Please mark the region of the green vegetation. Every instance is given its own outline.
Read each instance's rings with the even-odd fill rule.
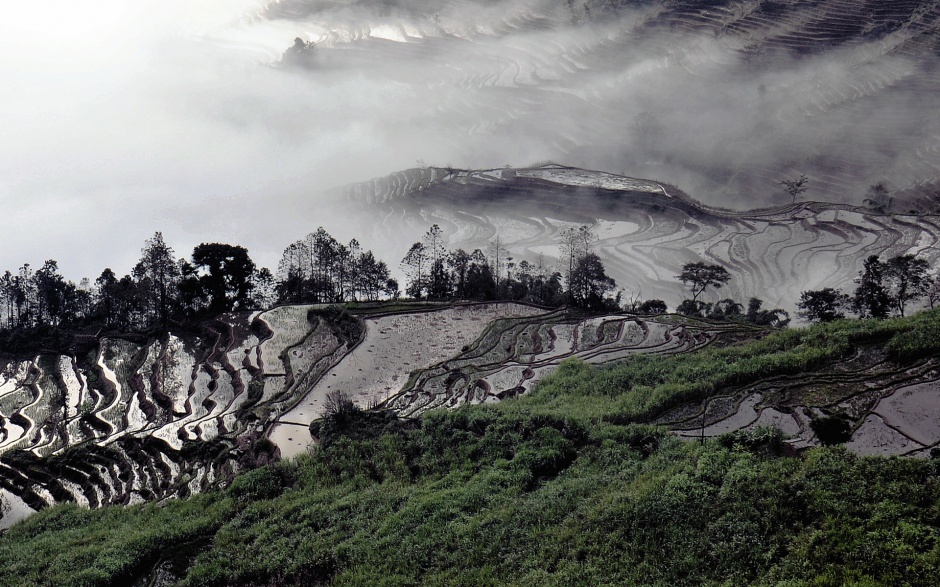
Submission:
[[[810,586],[933,585],[940,567],[940,467],[935,460],[860,458],[838,448],[816,448],[798,457],[783,457],[780,432],[764,429],[737,432],[703,444],[685,442],[640,421],[677,403],[781,374],[802,373],[848,355],[857,344],[877,344],[925,356],[936,339],[916,333],[940,327],[939,311],[896,320],[835,321],[806,329],[775,332],[759,341],[672,357],[640,357],[610,368],[569,361],[528,396],[498,404],[428,414],[409,426],[371,425],[372,433],[342,434],[343,426],[334,426],[330,445],[300,459],[255,470],[237,479],[228,490],[165,503],[88,511],[65,505],[37,514],[0,537],[0,585],[127,585],[155,569],[179,573],[180,586],[264,585],[741,585]]]

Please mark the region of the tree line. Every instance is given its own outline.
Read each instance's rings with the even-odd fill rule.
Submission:
[[[400,298],[401,292],[387,265],[354,239],[344,245],[321,227],[285,248],[276,272],[257,267],[243,246],[207,242],[196,246],[189,258],[178,258],[159,232],[145,242],[140,259],[129,274],[120,277],[108,267],[93,281],[84,278],[77,284],[62,277],[56,260],[49,260],[35,270],[28,264],[0,276],[0,350],[14,351],[62,345],[77,331],[139,332],[192,325],[204,318],[226,312],[268,308],[276,304],[335,303]],[[621,293],[612,294],[616,285],[593,248],[598,238],[590,226],[572,227],[560,232],[560,269],[538,260],[514,259],[501,244],[498,234],[487,250],[448,250],[442,229],[434,224],[408,251],[399,265],[407,277],[405,295],[413,299],[448,300],[514,300],[552,307],[567,306],[594,311],[625,311],[650,315],[669,311],[664,301],[632,299],[621,305]],[[909,254],[882,261],[877,255],[866,258],[853,295],[831,288],[802,292],[797,314],[810,321],[827,321],[845,317],[848,311],[862,317],[904,316],[908,304],[925,298],[932,308],[940,299],[940,280],[929,277],[927,262]],[[686,263],[677,278],[690,288],[691,297],[681,302],[675,312],[691,317],[748,322],[778,328],[788,324],[790,315],[780,308],[766,309],[762,300],[752,297],[745,305],[728,297],[712,304],[700,299],[704,292],[721,288],[732,277],[720,264]]]
[[[690,288],[691,297],[682,301],[676,309],[676,313],[690,317],[724,321],[744,322],[762,326],[782,328],[788,325],[790,321],[789,312],[779,308],[764,308],[764,301],[752,296],[745,305],[731,298],[725,298],[713,303],[700,300],[700,296],[709,289],[719,289],[731,279],[730,273],[720,265],[701,262],[691,262],[683,265],[682,271],[676,278]],[[661,314],[668,311],[666,303],[658,299],[643,301],[636,299],[630,302],[625,309],[630,312],[650,315]]]
[[[502,248],[498,234],[491,244],[489,254],[480,249],[469,252],[463,249],[446,250],[443,230],[435,224],[416,242],[411,246],[400,264],[407,277],[406,295],[416,299],[437,299],[514,300],[552,307],[567,305],[590,310],[620,310],[620,294],[610,295],[617,283],[607,275],[602,262],[592,248],[598,238],[590,226],[571,227],[561,232],[560,254],[567,267],[565,274],[545,264],[541,257],[533,263],[525,259],[516,260]]]
[[[204,243],[195,247],[189,258],[179,258],[160,232],[144,242],[140,258],[130,273],[120,276],[108,267],[93,281],[85,277],[77,284],[63,277],[55,260],[48,260],[37,270],[27,264],[0,276],[0,351],[13,352],[65,346],[77,332],[138,332],[191,326],[204,318],[226,312],[268,308],[276,304],[335,303],[400,298],[401,291],[387,264],[354,240],[344,245],[321,227],[285,248],[275,273],[254,263],[245,247],[220,243]],[[444,232],[435,224],[408,252],[400,264],[408,278],[405,294],[414,299],[517,300],[549,306],[571,305],[589,309],[619,309],[619,296],[608,296],[615,284],[591,248],[596,238],[588,225],[563,231],[561,249],[568,265],[566,276],[541,262],[515,261],[495,238],[489,256],[481,250],[446,250]]]
[[[798,306],[798,314],[805,319],[814,322],[826,322],[844,318],[848,312],[863,318],[886,318],[890,316],[904,317],[908,306],[919,301],[925,301],[932,309],[940,300],[940,279],[929,275],[929,265],[926,260],[907,254],[892,257],[883,262],[878,255],[868,256],[855,281],[857,287],[851,295],[835,288],[802,291]]]
[[[218,243],[204,243],[195,247],[190,258],[176,258],[174,251],[164,240],[162,233],[158,232],[144,243],[140,259],[129,274],[120,277],[110,268],[105,268],[93,282],[86,278],[77,284],[62,277],[56,260],[48,260],[36,271],[26,263],[15,272],[7,271],[0,278],[0,327],[8,339],[11,333],[27,333],[32,330],[55,329],[73,330],[83,327],[95,327],[126,332],[143,331],[227,311],[264,307],[273,302],[273,277],[267,268],[257,268],[244,247]]]

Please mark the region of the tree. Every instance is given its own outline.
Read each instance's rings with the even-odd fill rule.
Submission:
[[[709,287],[719,288],[730,280],[730,274],[722,266],[715,264],[709,265],[703,262],[696,262],[694,263],[688,263],[683,266],[681,274],[676,277],[685,284],[691,286],[692,300],[694,302],[698,301],[698,297]]]
[[[285,51],[282,56],[281,63],[286,66],[291,66],[309,68],[315,66],[316,50],[316,43],[311,41],[304,41],[301,37],[296,37],[292,46]]]
[[[424,269],[427,265],[428,261],[428,254],[426,246],[420,242],[415,242],[402,260],[401,265],[404,269],[409,279],[409,283],[406,289],[406,294],[419,300],[425,287]]]
[[[244,247],[218,243],[204,243],[195,247],[192,256],[192,264],[197,271],[199,284],[203,296],[208,298],[207,309],[210,313],[217,314],[238,309],[245,309],[251,307],[251,296],[255,266]]]
[[[813,322],[828,322],[844,318],[844,311],[850,307],[851,301],[848,295],[837,289],[825,288],[821,290],[810,290],[801,292],[800,300],[797,305],[799,309],[797,314],[804,319]]]
[[[844,416],[839,415],[817,417],[810,421],[810,427],[823,445],[830,446],[844,443],[850,440],[852,431],[851,424]]]
[[[276,283],[273,275],[268,268],[263,267],[252,276],[252,306],[259,309],[267,309],[273,306],[276,300]]]
[[[0,299],[2,299],[2,307],[0,307],[0,311],[5,318],[6,328],[13,328],[15,319],[14,302],[14,276],[8,269],[0,279]],[[3,328],[3,322],[0,322],[0,328]]]
[[[578,307],[592,309],[602,309],[610,305],[604,302],[604,296],[616,286],[615,280],[606,275],[605,269],[599,257],[593,253],[588,253],[579,259],[574,268],[570,280],[570,294],[574,304]]]
[[[930,309],[934,309],[940,302],[940,278],[936,277],[933,277],[927,292],[927,297]]]
[[[53,260],[47,260],[39,270],[35,273],[33,277],[37,303],[37,322],[47,322],[57,327],[60,323],[69,321],[74,315],[75,287],[73,283],[68,282],[59,274],[57,262]]]
[[[654,299],[644,301],[637,306],[637,313],[647,315],[657,315],[666,313],[668,309],[666,303],[662,300]]]
[[[792,197],[792,203],[795,203],[796,198],[807,190],[808,177],[803,173],[798,180],[781,180],[779,183],[785,186],[787,193]]]
[[[708,313],[708,317],[715,320],[736,321],[740,321],[743,317],[743,305],[729,298],[726,298],[714,304]]]
[[[763,309],[763,301],[757,298],[751,297],[748,303],[748,308],[745,317],[746,321],[753,324],[763,326],[768,326],[776,328],[782,328],[788,325],[790,321],[789,313],[782,309],[778,308],[767,310]]]
[[[466,289],[467,273],[472,262],[471,255],[461,248],[451,252],[447,256],[447,262],[454,276],[454,282],[455,292],[458,298],[462,298],[467,296]]]
[[[712,304],[691,299],[687,299],[682,301],[676,309],[676,313],[690,317],[703,318],[707,316],[711,313]]]
[[[764,50],[763,46],[758,42],[754,42],[746,45],[737,50],[739,59],[745,63],[749,64],[763,54]]]
[[[166,244],[161,232],[156,232],[152,238],[147,240],[142,251],[142,256],[138,264],[134,267],[133,274],[142,292],[149,316],[158,319],[161,325],[166,325],[169,314],[170,306],[176,295],[176,286],[180,276],[179,267],[174,257],[173,249]]]
[[[928,292],[930,284],[930,279],[927,273],[929,266],[926,260],[917,258],[913,255],[904,255],[891,258],[884,266],[884,279],[888,298],[895,311],[899,316],[904,317],[906,304],[917,299],[924,297]]]
[[[444,299],[449,297],[451,293],[451,277],[445,268],[443,259],[439,258],[432,262],[427,285],[427,294],[429,298],[436,299]]]
[[[574,297],[573,274],[575,267],[579,261],[590,253],[593,243],[598,239],[591,226],[586,225],[582,225],[577,228],[571,227],[561,232],[561,250],[563,258],[567,258],[568,266],[568,294],[570,303],[575,303]]]
[[[465,295],[470,298],[484,300],[496,298],[496,284],[492,269],[488,262],[484,253],[479,249],[475,249],[470,256],[470,263],[467,269],[465,287]]]
[[[379,299],[379,296],[386,292],[387,286],[390,276],[389,269],[385,263],[376,259],[371,251],[367,251],[360,256],[358,264],[356,287],[359,292],[368,300],[373,301]]]
[[[891,301],[884,286],[884,266],[876,255],[872,255],[865,260],[859,277],[854,281],[858,284],[853,297],[853,308],[860,317],[885,318],[888,314]]]
[[[425,234],[422,238],[422,241],[425,246],[428,257],[432,263],[436,263],[443,258],[446,252],[444,244],[444,238],[442,229],[435,223]]]
[[[866,197],[862,203],[872,212],[879,214],[885,214],[889,212],[892,202],[892,198],[889,191],[883,182],[878,183],[870,186]]]

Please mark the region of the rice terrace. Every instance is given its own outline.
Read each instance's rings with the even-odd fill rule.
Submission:
[[[128,5],[99,0],[91,5],[13,3],[0,32],[0,70],[7,72],[0,191],[6,217],[0,281],[0,587],[584,586],[933,587],[940,574],[940,3],[933,0],[256,0]]]

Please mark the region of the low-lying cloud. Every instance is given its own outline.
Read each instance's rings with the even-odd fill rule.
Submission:
[[[652,8],[600,16],[551,1],[358,3],[242,0],[83,3],[51,0],[0,8],[0,68],[4,73],[0,119],[0,192],[5,220],[0,270],[55,257],[69,278],[94,277],[106,266],[129,272],[145,239],[159,229],[182,256],[200,242],[221,241],[247,246],[258,263],[275,267],[282,247],[322,224],[344,240],[356,235],[355,224],[320,205],[322,190],[420,164],[466,167],[517,166],[552,160],[673,183],[705,203],[739,208],[782,203],[789,199],[777,180],[806,173],[812,177],[807,197],[860,203],[867,185],[884,180],[893,190],[934,177],[940,164],[940,120],[930,88],[936,59],[916,58],[891,50],[898,37],[802,57],[767,53],[743,60],[744,38],[643,28]],[[296,37],[317,44],[308,67],[282,68],[277,62]]]

